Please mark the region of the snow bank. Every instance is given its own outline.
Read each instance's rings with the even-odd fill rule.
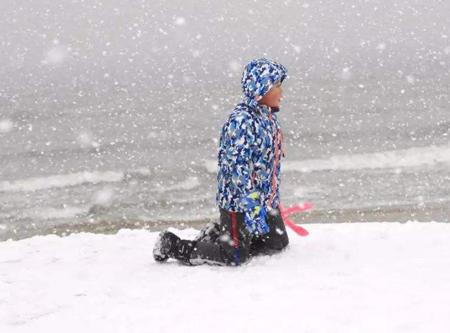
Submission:
[[[36,237],[16,242],[10,241],[0,244],[0,332],[7,332],[297,332],[447,332],[450,325],[450,301],[447,288],[450,277],[450,244],[448,240],[450,225],[442,223],[380,223],[366,224],[349,224],[307,225],[311,235],[303,239],[291,233],[291,244],[286,251],[278,255],[254,258],[250,263],[241,267],[186,267],[174,262],[159,264],[152,260],[151,252],[157,233],[125,230],[116,235],[77,234],[64,238],[54,236]],[[195,234],[194,229],[178,232],[187,238]]]

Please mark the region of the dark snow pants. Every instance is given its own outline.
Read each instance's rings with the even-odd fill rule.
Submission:
[[[270,229],[269,233],[261,236],[257,236],[251,235],[245,227],[244,214],[220,210],[220,221],[216,223],[210,223],[203,229],[195,240],[192,252],[190,253],[189,264],[196,265],[206,263],[224,265],[239,265],[247,261],[250,257],[260,254],[271,254],[280,251],[288,245],[289,241],[283,220],[278,210],[274,208],[267,216],[267,221]]]

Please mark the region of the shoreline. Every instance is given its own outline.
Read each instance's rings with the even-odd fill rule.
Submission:
[[[396,222],[405,223],[410,221],[421,222],[450,222],[450,206],[448,202],[438,204],[410,205],[401,205],[389,207],[388,206],[357,209],[344,209],[320,210],[314,210],[300,214],[295,215],[290,219],[299,224],[324,223],[341,223],[364,222]]]
[[[377,207],[370,207],[358,209],[351,209],[314,210],[293,216],[290,218],[295,222],[300,224],[321,223],[341,223],[364,222],[399,222],[403,223],[412,221],[419,222],[450,222],[450,206],[449,202],[444,202],[440,204],[408,205],[403,205],[388,207],[389,206]]]
[[[292,215],[289,219],[298,224],[356,223],[387,222],[391,223],[422,222],[435,222],[450,223],[450,206],[447,201],[441,204],[411,205],[405,205],[389,207],[379,207],[356,209],[314,210],[300,214]],[[68,223],[41,228],[19,225],[13,230],[7,230],[0,234],[0,241],[14,240],[14,241],[37,236],[55,235],[63,237],[78,233],[113,234],[117,233],[120,229],[141,229],[151,231],[160,231],[172,227],[178,229],[183,229],[192,228],[199,229],[207,223],[215,221],[217,218],[206,218],[182,221],[167,220],[163,221],[142,221],[132,220],[110,221],[103,220],[92,222],[85,221],[80,223],[74,224]]]

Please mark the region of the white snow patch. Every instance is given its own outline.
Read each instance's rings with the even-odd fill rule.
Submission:
[[[242,267],[184,266],[173,261],[163,264],[154,262],[151,254],[157,233],[124,230],[115,235],[76,234],[63,238],[48,236],[0,243],[0,294],[5,296],[0,299],[0,328],[2,332],[194,332],[227,332],[234,326],[242,332],[446,332],[450,324],[450,300],[446,292],[450,275],[450,225],[443,223],[354,223],[348,224],[307,225],[311,236],[299,237],[290,233],[290,244],[288,250],[276,255],[255,258]],[[197,232],[193,229],[177,233],[184,237],[193,237]]]

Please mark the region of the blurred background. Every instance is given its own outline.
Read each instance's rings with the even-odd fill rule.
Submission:
[[[197,226],[218,216],[215,200],[216,157],[220,128],[241,97],[240,78],[244,65],[252,59],[264,56],[283,63],[289,69],[289,77],[283,85],[284,95],[280,117],[286,139],[287,155],[282,164],[282,199],[286,205],[309,200],[316,206],[312,212],[296,217],[297,222],[399,221],[450,221],[450,105],[449,101],[450,73],[450,2],[433,0],[262,1],[125,0],[85,1],[11,0],[0,2],[0,240],[50,233],[62,234],[77,231],[111,232],[123,227],[159,229],[168,226]]]

